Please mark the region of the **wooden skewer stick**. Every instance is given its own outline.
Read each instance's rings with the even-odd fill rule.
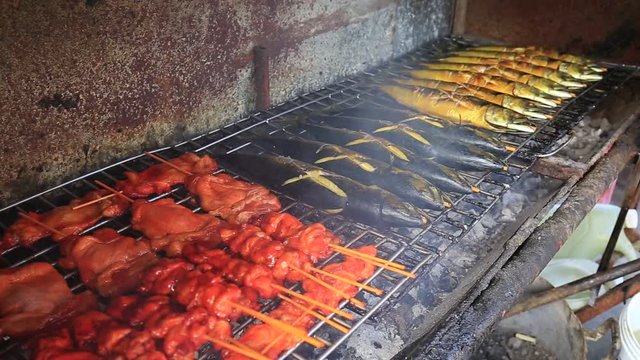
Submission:
[[[357,258],[362,261],[370,264],[399,274],[405,276],[409,278],[416,278],[416,275],[412,273],[393,267],[384,263],[382,263],[367,258],[361,257]],[[347,252],[344,252],[341,250],[336,249],[337,252],[340,252],[348,256],[351,256],[358,257]]]
[[[238,347],[245,349],[249,351],[256,351],[247,345],[239,341],[234,339],[235,338],[232,338],[228,339],[228,341],[229,343]]]
[[[99,202],[113,197],[118,195],[115,194],[117,193],[112,193],[105,196],[100,197],[96,199],[80,204],[72,207],[72,210],[77,210],[85,207]],[[122,190],[117,192],[122,193]]]
[[[310,304],[328,311],[333,312],[338,315],[347,319],[352,320],[354,319],[354,316],[341,310],[320,302],[316,300],[303,295],[291,290],[287,288],[276,284],[272,284],[271,286],[278,290],[287,294],[291,296],[305,301]]]
[[[20,212],[19,211],[18,215],[23,218],[28,220],[37,225],[47,230],[52,233],[62,237],[66,237],[67,235],[60,231],[24,213]]]
[[[281,333],[277,336],[266,346],[259,352],[262,354],[266,354],[277,342],[281,340],[285,333]],[[300,321],[304,319],[305,315],[306,314],[301,314],[291,325],[296,326]]]
[[[251,316],[265,323],[273,326],[291,334],[297,337],[311,345],[317,347],[323,347],[327,345],[325,343],[317,339],[307,335],[306,331],[302,330],[284,322],[268,316],[260,312],[236,303],[230,302],[232,306],[246,314]]]
[[[384,291],[380,289],[349,279],[337,275],[311,266],[310,270],[323,275],[334,279],[363,289],[377,295],[381,295],[384,294]]]
[[[114,195],[119,196],[126,200],[130,202],[134,202],[134,200],[129,197],[125,195],[121,192],[113,188],[98,180],[93,181],[98,185],[112,192]]]
[[[144,151],[144,154],[156,160],[173,168],[174,169],[179,171],[187,175],[193,175],[193,173],[183,169],[167,160],[161,157],[151,153]]]
[[[314,317],[319,320],[323,321],[329,325],[342,332],[346,334],[350,331],[348,328],[339,324],[333,320],[326,317],[314,311],[307,308],[296,302],[290,298],[286,297],[281,294],[278,294],[278,297],[284,301],[291,304],[298,309]]]
[[[366,304],[363,302],[350,296],[344,292],[338,289],[324,281],[293,265],[289,265],[289,268],[299,273],[306,278],[324,287],[329,290],[334,292],[350,302],[355,305],[363,309],[366,309]]]
[[[251,350],[251,351],[236,345],[205,335],[205,338],[209,341],[218,346],[237,353],[248,357],[255,360],[268,360],[270,359],[261,354],[255,351]]]
[[[327,246],[331,247],[337,251],[340,250],[340,252],[357,257],[369,259],[383,264],[403,270],[407,269],[405,265],[388,260],[384,259],[374,256],[362,253],[339,245],[334,244],[330,244]]]

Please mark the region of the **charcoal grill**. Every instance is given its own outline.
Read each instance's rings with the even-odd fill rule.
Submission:
[[[418,277],[413,280],[379,269],[368,282],[386,292],[381,298],[364,292],[359,295],[368,305],[367,311],[359,310],[345,301],[339,306],[356,316],[349,334],[343,335],[320,321],[309,331],[328,343],[325,349],[314,349],[305,344],[300,344],[281,356],[299,359],[362,358],[379,350],[382,357],[429,343],[429,339],[443,338],[449,333],[440,326],[446,321],[455,322],[456,310],[459,315],[480,294],[469,285],[476,282],[487,283],[494,273],[488,271],[488,264],[476,265],[482,261],[473,254],[486,244],[493,249],[505,249],[511,236],[528,216],[541,211],[543,206],[553,199],[557,201],[563,181],[539,176],[530,169],[539,158],[553,155],[569,142],[573,128],[604,99],[638,74],[638,68],[609,64],[609,69],[602,80],[595,83],[557,110],[554,119],[529,135],[501,135],[502,140],[518,150],[504,159],[509,165],[509,172],[497,173],[491,172],[463,174],[480,188],[481,192],[456,197],[452,208],[439,212],[431,211],[432,223],[425,229],[395,229],[381,230],[320,211],[282,195],[283,210],[291,213],[305,222],[321,222],[341,237],[349,247],[373,244],[378,248],[379,256],[406,264]],[[381,66],[313,92],[302,95],[268,110],[256,112],[236,122],[169,147],[164,147],[151,152],[166,158],[172,158],[186,152],[217,154],[237,151],[259,153],[264,150],[250,143],[251,134],[278,134],[283,132],[295,136],[287,127],[295,117],[317,111],[337,110],[379,100],[371,79],[384,77],[404,68],[411,68],[417,61],[433,58],[450,49],[463,47],[474,43],[461,38],[447,38],[424,46],[411,53]],[[94,179],[113,184],[126,171],[141,171],[156,162],[141,153],[25,199],[0,210],[0,227],[4,230],[15,220],[18,211],[46,211],[96,188]],[[37,243],[33,249],[17,248],[4,252],[0,258],[2,268],[18,266],[31,261],[46,261],[56,266],[76,293],[84,289],[76,271],[68,271],[56,265],[59,256],[57,244],[46,240]],[[88,233],[102,226],[114,227],[124,234],[136,237],[141,235],[132,230],[126,216],[102,221],[84,232]],[[172,198],[196,212],[200,211],[184,188],[178,187],[151,199]],[[0,351],[0,357],[8,359],[27,358],[16,342],[6,338]],[[500,213],[517,204],[523,212],[505,220]],[[249,319],[234,325],[234,333],[239,333],[253,321]],[[215,353],[206,348],[201,351],[201,358],[216,357]],[[275,305],[272,301],[264,303],[263,311],[269,311]],[[408,319],[403,311],[416,311],[415,318]],[[493,226],[493,234],[477,230]],[[456,266],[469,271],[457,273],[452,269]],[[619,126],[618,134],[628,125],[629,121]],[[497,231],[505,231],[498,240]],[[444,301],[443,293],[452,300]]]

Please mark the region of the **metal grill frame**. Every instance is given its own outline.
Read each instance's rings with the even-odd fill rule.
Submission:
[[[440,212],[430,211],[431,225],[419,230],[395,229],[379,230],[336,215],[328,214],[279,194],[284,210],[290,212],[306,223],[321,222],[343,239],[345,246],[376,245],[381,257],[407,264],[415,274],[424,273],[448,247],[464,236],[493,206],[507,189],[535,162],[536,156],[557,152],[560,138],[568,138],[572,127],[611,91],[622,84],[633,75],[636,68],[618,66],[610,68],[603,80],[597,82],[558,109],[552,120],[539,127],[535,133],[527,135],[501,135],[502,140],[517,147],[517,151],[503,159],[511,166],[508,173],[469,173],[465,175],[480,188],[482,192],[455,197],[453,207]],[[328,86],[320,90],[301,95],[266,111],[257,112],[220,128],[171,146],[161,148],[151,152],[169,159],[185,152],[207,153],[213,155],[220,152],[250,151],[259,153],[263,150],[256,147],[247,140],[246,135],[265,132],[271,134],[282,132],[295,136],[286,126],[291,118],[313,112],[352,106],[364,102],[377,102],[378,98],[371,84],[372,79],[387,76],[405,68],[414,67],[416,58],[427,60],[438,56],[450,49],[471,44],[463,39],[444,39],[436,43],[428,44],[409,54],[382,66]],[[110,185],[121,178],[124,171],[139,171],[158,162],[140,154],[115,163],[0,209],[0,227],[3,231],[15,219],[17,211],[46,211],[63,204],[91,189],[97,189],[92,180],[100,180]],[[384,290],[385,294],[380,297],[361,292],[358,296],[369,304],[368,310],[362,312],[344,301],[338,306],[354,314],[356,320],[350,324],[352,330],[344,336],[320,321],[310,329],[310,335],[320,335],[329,345],[320,352],[302,343],[280,356],[301,359],[312,357],[323,360],[366,320],[409,288],[413,280],[379,269],[366,282]],[[57,264],[57,244],[48,239],[36,244],[33,249],[16,248],[4,252],[0,257],[0,266],[4,268],[17,266],[34,261],[48,261],[62,273],[75,293],[84,289],[76,271],[62,269]],[[89,233],[99,227],[112,226],[122,233],[140,238],[140,234],[132,230],[127,215],[119,218],[102,220],[82,233]],[[154,197],[150,201],[170,197],[196,212],[200,209],[181,185],[168,192]],[[18,359],[25,359],[16,342],[8,341],[0,350],[0,356]],[[234,335],[239,333],[254,320],[247,319],[243,323],[234,324]],[[264,303],[263,311],[270,311],[278,302],[271,300]],[[205,348],[199,358],[216,357],[215,353]],[[335,261],[335,254],[324,263]],[[336,321],[342,321],[330,315]]]

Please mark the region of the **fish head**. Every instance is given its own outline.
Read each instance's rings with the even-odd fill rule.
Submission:
[[[536,126],[532,124],[531,120],[519,114],[509,110],[495,106],[490,106],[485,114],[485,121],[494,127],[499,131],[531,133],[535,132]]]
[[[385,198],[381,204],[380,215],[382,221],[393,226],[404,227],[421,227],[427,225],[429,221],[428,215],[422,210],[408,203],[402,201],[396,197],[391,198]]]
[[[595,72],[586,66],[576,64],[568,63],[562,63],[559,68],[559,70],[568,74],[572,77],[576,79],[588,81],[598,81],[602,79],[602,75]]]

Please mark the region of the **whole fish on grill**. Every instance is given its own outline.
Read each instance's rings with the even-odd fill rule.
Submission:
[[[602,79],[602,76],[587,66],[551,59],[545,56],[532,56],[523,54],[504,52],[497,52],[473,50],[464,50],[452,52],[454,55],[468,57],[477,57],[492,58],[504,60],[519,61],[549,68],[565,73],[576,79],[588,81],[597,81]]]
[[[421,158],[411,151],[391,143],[381,138],[373,136],[367,133],[306,123],[297,123],[297,130],[304,131],[301,135],[308,138],[342,146],[357,152],[399,168],[413,172],[423,177],[443,191],[448,192],[463,193],[476,192],[480,190],[471,184],[463,177],[451,169],[436,163],[428,159]]]
[[[587,67],[591,70],[597,72],[606,72],[607,68],[598,65],[589,59],[575,55],[563,53],[553,50],[530,46],[526,47],[493,46],[487,45],[483,46],[479,46],[472,48],[472,50],[513,53],[539,56],[543,56],[552,59],[582,65]]]
[[[413,78],[440,81],[444,81],[477,86],[490,90],[530,100],[537,102],[548,107],[556,107],[560,104],[559,100],[549,98],[546,94],[528,85],[504,79],[499,77],[464,71],[434,70],[412,70],[407,72],[407,75]]]
[[[569,75],[553,69],[524,62],[480,57],[471,57],[452,56],[448,57],[440,58],[439,61],[449,63],[473,64],[490,65],[499,67],[513,69],[525,73],[534,75],[548,79],[571,89],[578,89],[586,87],[586,84],[577,79],[575,79]]]
[[[510,81],[514,81],[520,83],[530,86],[548,95],[565,99],[575,97],[575,94],[571,93],[562,85],[548,79],[506,68],[502,68],[490,65],[468,64],[450,63],[440,62],[438,63],[426,63],[422,65],[425,69],[436,70],[459,71],[464,71],[489,75],[503,78]]]
[[[432,80],[416,79],[396,79],[395,83],[403,85],[422,87],[440,90],[454,95],[470,97],[474,97],[516,112],[527,117],[544,120],[553,118],[548,110],[539,106],[536,102],[496,92],[475,86],[471,85]]]
[[[397,85],[381,85],[380,89],[392,98],[401,104],[424,114],[441,119],[457,125],[470,126],[500,132],[532,133],[536,131],[536,127],[530,119],[524,118],[514,112],[473,98],[444,94],[438,90]]]
[[[300,161],[285,157],[265,154],[257,155],[232,153],[216,155],[216,159],[224,168],[250,180],[261,184],[313,206],[331,213],[337,213],[374,226],[411,227],[421,227],[427,224],[429,220],[426,213],[412,205],[403,201],[391,193],[376,186],[366,186],[348,178]]]
[[[437,136],[437,131],[424,131],[418,130],[409,122],[392,123],[394,122],[366,118],[350,117],[332,115],[311,115],[305,120],[313,123],[352,130],[360,130],[385,139],[395,144],[405,147],[421,156],[430,155],[435,162],[458,169],[469,169],[468,164],[471,163],[474,169],[480,168],[490,170],[497,170],[506,169],[506,164],[494,155],[480,149],[475,146],[457,142],[455,138],[448,137],[441,133]]]
[[[504,154],[512,152],[515,149],[510,145],[506,144],[487,132],[468,127],[452,126],[446,121],[439,120],[414,111],[398,109],[390,109],[386,107],[372,104],[367,104],[366,106],[356,107],[340,111],[335,115],[357,118],[392,121],[390,122],[407,124],[414,129],[419,130],[424,132],[426,137],[431,140],[436,146],[442,143],[448,143],[453,142],[476,146],[481,149],[497,154]]]
[[[395,168],[385,163],[339,146],[311,140],[291,139],[283,137],[267,136],[251,139],[252,143],[281,155],[290,157],[322,168],[347,177],[367,185],[375,185],[411,202],[416,206],[439,210],[451,205],[448,197],[422,177],[408,171]]]

